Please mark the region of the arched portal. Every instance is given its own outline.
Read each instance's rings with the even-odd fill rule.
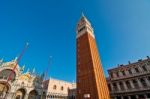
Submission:
[[[36,90],[32,90],[29,94],[28,99],[38,99],[38,92]]]
[[[9,91],[10,87],[8,83],[4,82],[0,82],[0,98],[2,98],[6,96],[8,91]]]
[[[16,91],[15,99],[24,99],[26,93],[25,89],[20,89]]]
[[[0,92],[6,91],[5,92],[9,90],[9,86],[8,85],[4,83],[0,83]]]

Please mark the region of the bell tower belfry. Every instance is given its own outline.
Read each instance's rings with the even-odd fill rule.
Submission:
[[[88,20],[84,15],[82,15],[80,20],[77,25],[76,34],[76,44],[77,51],[76,49],[77,57],[77,99],[110,99],[109,93],[105,76],[103,71],[102,66],[99,55],[94,34],[94,31],[92,27],[90,22]]]

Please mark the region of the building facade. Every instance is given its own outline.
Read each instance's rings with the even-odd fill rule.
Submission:
[[[31,71],[28,70],[24,73],[23,73],[25,66],[20,67],[18,64],[14,70],[14,66],[16,66],[17,60],[18,59],[14,59],[14,60],[7,62],[2,61],[4,60],[0,60],[0,99],[4,99],[2,98],[9,99],[75,99],[75,90],[72,89],[76,89],[76,83],[72,83],[65,81],[51,78],[48,80],[43,81],[44,75],[42,74],[43,75],[38,75],[35,73],[35,69],[34,69]],[[11,80],[7,82],[7,80],[10,76]]]
[[[24,66],[22,67],[21,68],[18,64],[15,70],[13,70],[17,63],[16,60],[17,59],[13,60],[9,62],[3,62],[3,60],[0,60],[0,98],[3,99],[1,98],[10,99],[39,99],[41,98],[43,93],[42,84],[42,77],[35,74],[35,70],[31,71],[33,72],[26,71],[28,72],[24,73],[23,74]],[[8,79],[11,78],[8,82],[7,79]]]
[[[104,74],[100,60],[99,54],[98,51],[96,44],[96,42],[93,29],[90,23],[84,15],[83,14],[80,20],[77,25],[77,34],[76,38],[77,48],[77,85],[77,99],[87,99],[85,98],[92,99],[109,99],[109,93],[105,76],[104,75]]]
[[[46,99],[73,99],[73,98],[69,97],[71,98],[67,97],[69,96],[68,92],[69,94],[69,90],[73,89],[76,85],[75,83],[72,83],[65,81],[52,78],[51,78],[48,80],[44,81],[43,86],[44,84],[43,88],[44,86],[44,90],[46,94]],[[71,92],[70,95],[71,96],[72,96]]]
[[[119,65],[118,67],[111,69],[108,70],[109,76],[107,79],[108,86],[110,91],[110,94],[113,99],[143,99],[150,98],[150,59],[148,56],[147,59],[142,60],[138,60],[138,62],[132,63],[130,61],[128,65]]]
[[[69,88],[68,93],[68,99],[77,99],[76,96],[76,83],[73,83],[71,88]]]

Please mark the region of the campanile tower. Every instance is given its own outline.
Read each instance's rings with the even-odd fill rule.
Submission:
[[[98,51],[96,44],[96,42],[93,29],[90,23],[84,15],[83,14],[80,20],[77,25],[77,34],[76,38],[77,46],[77,99],[109,99],[109,93],[106,81],[102,67]]]

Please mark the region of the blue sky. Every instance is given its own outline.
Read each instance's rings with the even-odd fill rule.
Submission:
[[[28,67],[30,70],[35,67],[37,72],[41,73],[46,70],[48,64],[48,60],[49,56],[52,56],[49,72],[49,76],[59,79],[70,81],[75,80],[76,58],[76,50],[75,39],[76,35],[75,31],[76,29],[76,25],[81,15],[81,12],[83,12],[91,22],[95,32],[96,39],[100,54],[105,73],[107,76],[107,69],[117,66],[117,64],[126,64],[129,60],[132,62],[136,61],[139,59],[144,58],[148,55],[150,55],[150,1],[148,0],[1,0],[0,3],[0,58],[4,58],[5,61],[9,61],[13,59],[18,56],[26,42],[29,42],[30,44],[28,49],[20,61],[20,65],[26,64],[26,71]]]

